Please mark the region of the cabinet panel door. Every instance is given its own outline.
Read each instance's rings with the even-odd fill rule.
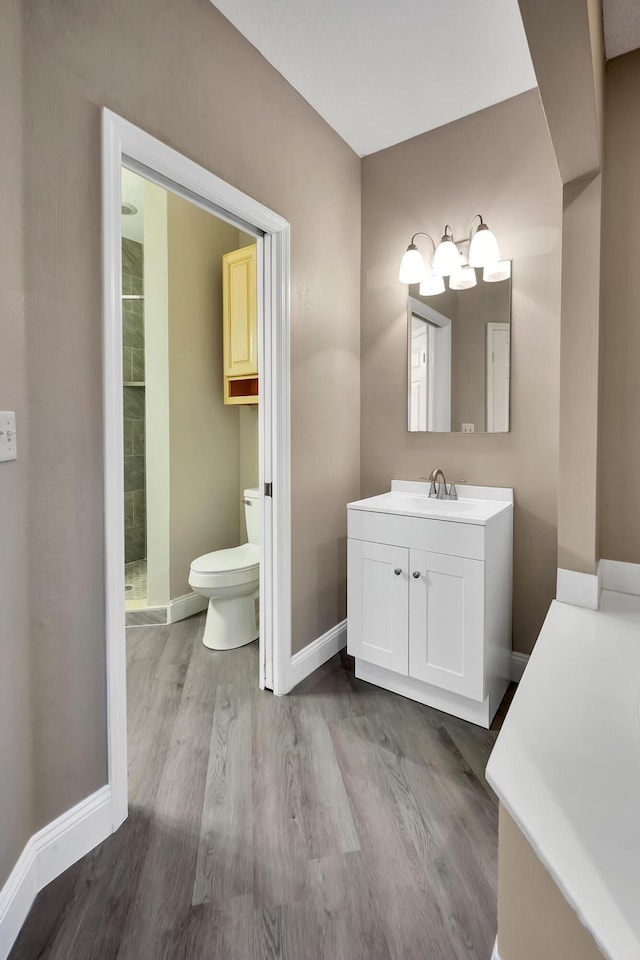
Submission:
[[[258,373],[257,300],[257,265],[256,246],[252,245],[223,255],[223,280],[224,372],[227,377],[245,376]]]
[[[479,701],[484,699],[483,642],[484,626],[484,562],[418,550],[411,550],[409,649],[409,676]]]
[[[348,652],[373,664],[408,675],[408,571],[409,551],[405,548],[349,539],[348,544]]]

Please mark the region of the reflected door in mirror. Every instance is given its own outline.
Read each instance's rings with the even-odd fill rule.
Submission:
[[[463,290],[448,290],[431,297],[410,296],[408,305],[408,430],[413,431],[446,432],[508,432],[510,412],[510,347],[511,281],[487,282],[479,280],[475,287]]]

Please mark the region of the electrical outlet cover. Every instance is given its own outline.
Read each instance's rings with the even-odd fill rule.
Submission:
[[[0,411],[0,462],[5,461],[17,460],[16,429],[16,425],[15,412],[9,411]]]

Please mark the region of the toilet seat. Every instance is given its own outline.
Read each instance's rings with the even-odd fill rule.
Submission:
[[[204,587],[218,587],[239,585],[259,580],[260,548],[257,544],[247,543],[237,547],[215,551],[198,557],[191,563],[189,579],[190,584],[193,588]]]

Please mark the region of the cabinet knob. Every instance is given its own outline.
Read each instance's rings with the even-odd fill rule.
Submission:
[[[412,574],[413,578],[418,579],[420,576],[420,572],[418,571],[414,571]]]
[[[394,570],[394,574],[397,576],[401,575],[402,571],[401,568],[395,568]]]

